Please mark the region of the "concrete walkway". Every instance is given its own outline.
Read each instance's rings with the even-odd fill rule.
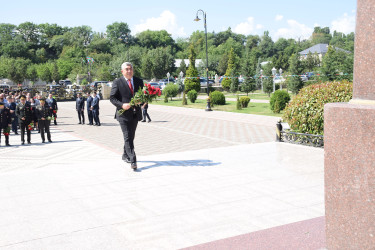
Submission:
[[[78,125],[72,102],[59,103],[58,126],[52,126],[52,143],[42,144],[39,134],[33,132],[31,145],[21,146],[19,142],[20,138],[11,134],[11,147],[0,146],[0,249],[180,249],[288,224],[324,216],[323,149],[272,142],[274,135],[274,118],[217,112],[206,113],[199,110],[150,106],[151,123],[140,123],[137,132],[136,150],[139,162],[139,172],[133,172],[128,164],[121,161],[121,131],[113,117],[113,107],[106,101],[101,101],[102,127]]]

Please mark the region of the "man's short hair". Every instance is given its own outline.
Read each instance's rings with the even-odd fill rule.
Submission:
[[[121,66],[121,70],[124,70],[127,66],[131,66],[132,69],[133,67],[132,63],[128,62],[124,62]]]

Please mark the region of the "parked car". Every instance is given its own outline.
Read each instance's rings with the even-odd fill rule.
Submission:
[[[205,77],[200,77],[199,80],[200,78],[200,82],[201,86],[207,86],[207,78]],[[209,80],[209,84],[214,84],[214,80],[210,79]]]
[[[59,84],[65,86],[72,85],[72,82],[69,80],[61,80],[60,79]]]
[[[93,88],[97,88],[98,84],[105,83],[103,84],[107,84],[109,82],[107,81],[95,81],[89,84],[89,86]]]
[[[159,88],[161,90],[162,89],[160,85],[158,84],[160,83],[154,82],[149,82],[149,83],[152,87]]]

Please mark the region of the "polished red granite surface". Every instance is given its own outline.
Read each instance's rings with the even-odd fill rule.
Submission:
[[[375,106],[367,105],[356,105],[340,103],[328,104],[325,107],[325,135],[325,202],[326,222],[327,244],[328,249],[375,249]]]
[[[353,92],[353,99],[360,99],[375,100],[374,68],[375,64],[375,48],[374,44],[375,36],[375,0],[357,0],[357,13],[355,37],[354,79]]]
[[[243,250],[247,249],[258,250],[264,249],[271,250],[283,250],[287,249],[289,250],[318,249],[325,249],[325,233],[324,229],[325,221],[324,216],[312,219],[294,223],[246,234],[233,237],[186,248],[183,250],[209,250],[213,249],[218,250]]]

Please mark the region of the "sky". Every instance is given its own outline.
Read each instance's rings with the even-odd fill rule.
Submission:
[[[28,21],[36,24],[47,23],[55,23],[61,26],[75,27],[85,25],[90,26],[94,32],[106,32],[106,26],[115,22],[124,22],[128,24],[133,35],[148,29],[153,30],[167,30],[174,39],[188,37],[195,31],[204,31],[203,12],[206,13],[207,28],[208,32],[220,32],[231,28],[233,32],[246,35],[263,35],[264,31],[268,31],[275,42],[279,37],[305,40],[310,37],[315,26],[326,27],[347,34],[355,31],[356,0],[269,0],[257,1],[249,0],[213,1],[191,0],[187,1],[147,0],[132,1],[106,0],[66,0],[62,1],[40,0],[0,0],[0,23],[8,23],[16,25]],[[194,22],[197,12],[202,21]]]

